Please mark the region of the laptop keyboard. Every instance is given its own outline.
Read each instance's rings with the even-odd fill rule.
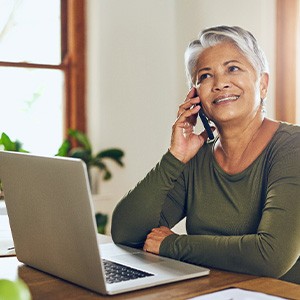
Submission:
[[[136,269],[120,264],[108,260],[102,259],[103,263],[105,272],[106,282],[110,284],[125,281],[152,276],[154,276],[154,274],[149,273]]]

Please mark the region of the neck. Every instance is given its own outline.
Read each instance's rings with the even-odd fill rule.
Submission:
[[[219,132],[219,138],[215,145],[214,152],[215,157],[222,169],[228,173],[232,174],[240,172],[252,163],[264,149],[272,137],[278,127],[278,123],[264,118],[261,119],[257,118],[246,124],[240,124],[239,126],[232,128],[229,126],[222,126]]]
[[[219,143],[222,148],[228,155],[239,152],[244,150],[247,146],[258,134],[265,120],[263,116],[256,116],[256,117],[247,122],[235,124],[230,123],[226,124],[222,124],[222,126],[218,126],[219,132]]]

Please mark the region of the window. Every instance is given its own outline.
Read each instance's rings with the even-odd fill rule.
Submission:
[[[0,23],[0,107],[1,114],[0,121],[0,131],[8,134],[13,140],[17,139],[23,143],[23,148],[31,152],[52,155],[56,153],[68,128],[73,128],[85,131],[85,0],[1,0]]]

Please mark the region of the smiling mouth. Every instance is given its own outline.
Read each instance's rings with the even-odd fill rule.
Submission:
[[[224,102],[233,101],[237,100],[240,96],[227,96],[229,97],[218,98],[213,101],[214,104],[216,104]]]

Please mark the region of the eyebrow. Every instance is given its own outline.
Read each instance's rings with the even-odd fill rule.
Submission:
[[[231,63],[237,63],[241,64],[241,62],[237,60],[228,60],[230,61],[226,61],[223,65],[225,66]]]
[[[237,63],[241,64],[241,62],[237,60],[228,60],[230,61],[225,61],[223,64],[223,66],[226,66],[231,63]],[[198,74],[203,71],[209,71],[212,69],[209,67],[205,67],[200,69],[197,71],[197,75]]]

